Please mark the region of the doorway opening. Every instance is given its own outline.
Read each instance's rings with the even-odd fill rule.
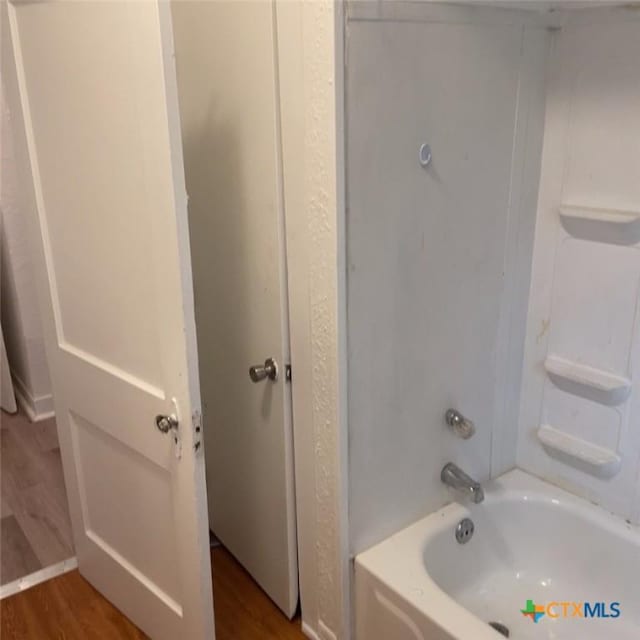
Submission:
[[[26,215],[16,159],[18,141],[13,139],[3,73],[0,73],[0,298],[0,373],[1,377],[0,408],[0,599],[73,568],[76,564],[69,510],[50,384],[31,262],[28,247]]]
[[[0,598],[7,597],[31,586],[76,568],[76,564],[67,497],[55,421],[55,416],[35,423],[31,421],[21,407],[13,414],[3,411],[0,417],[1,476],[0,501],[2,514],[0,520]]]

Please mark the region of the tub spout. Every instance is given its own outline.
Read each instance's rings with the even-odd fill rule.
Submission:
[[[484,499],[484,492],[481,484],[474,480],[453,463],[449,462],[443,468],[441,472],[441,479],[444,484],[455,489],[464,491],[471,499],[476,504],[481,503]]]

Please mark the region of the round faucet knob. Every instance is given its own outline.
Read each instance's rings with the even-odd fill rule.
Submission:
[[[445,422],[451,427],[455,434],[464,439],[469,439],[475,434],[475,426],[473,422],[465,417],[458,411],[454,409],[448,409],[445,415]]]

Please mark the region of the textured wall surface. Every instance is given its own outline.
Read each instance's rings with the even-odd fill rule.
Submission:
[[[346,405],[344,306],[344,202],[342,194],[343,150],[341,119],[343,96],[342,21],[339,6],[330,1],[276,4],[278,36],[286,228],[290,313],[290,329],[293,376],[292,380],[301,603],[303,628],[310,637],[326,640],[350,637],[349,609],[350,577],[347,534]]]
[[[309,2],[303,14],[303,30],[305,75],[304,166],[305,211],[309,244],[308,264],[312,378],[313,429],[315,445],[316,513],[318,572],[318,635],[324,640],[344,637],[348,629],[345,624],[343,604],[349,596],[346,590],[346,542],[343,538],[347,505],[346,479],[341,461],[346,457],[346,444],[341,403],[346,401],[340,364],[342,344],[338,334],[341,314],[345,311],[342,302],[344,279],[340,249],[343,207],[341,191],[342,154],[338,147],[339,123],[337,112],[336,85],[341,82],[335,71],[341,67],[340,48],[336,34],[336,7],[329,2]]]

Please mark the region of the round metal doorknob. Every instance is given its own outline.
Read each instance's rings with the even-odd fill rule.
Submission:
[[[256,383],[268,378],[273,381],[276,381],[278,376],[278,366],[274,359],[268,358],[263,365],[257,365],[250,367],[249,372],[250,377],[253,382]]]

